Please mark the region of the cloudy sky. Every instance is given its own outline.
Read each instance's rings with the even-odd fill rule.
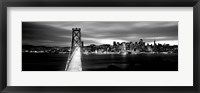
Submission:
[[[72,32],[72,28],[81,28],[81,33],[82,37],[81,38],[84,43],[84,45],[95,44],[97,45],[102,44],[113,44],[113,41],[120,42],[127,42],[131,41],[134,42],[138,42],[140,38],[141,39],[147,43],[152,44],[155,39],[157,43],[165,44],[178,45],[178,22],[176,21],[123,21],[111,21],[113,22],[107,21],[67,21],[63,22],[22,22],[22,41],[23,45],[34,45],[39,46],[37,45],[52,46],[58,46],[63,47],[72,45],[71,44]]]

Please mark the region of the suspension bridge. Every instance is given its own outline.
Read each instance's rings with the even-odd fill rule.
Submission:
[[[72,38],[71,47],[71,51],[68,56],[68,59],[66,63],[65,71],[82,71],[81,55],[83,53],[81,53],[83,45],[83,42],[81,40],[81,34],[80,30],[82,29],[79,28],[72,28]]]

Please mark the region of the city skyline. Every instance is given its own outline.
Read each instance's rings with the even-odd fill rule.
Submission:
[[[68,22],[22,22],[22,44],[25,45],[46,46],[54,46],[67,47],[71,45],[71,40],[72,28],[76,27],[81,28],[81,38],[84,43],[85,46],[92,44],[100,45],[103,44],[108,44],[112,45],[114,41],[117,42],[137,42],[141,39],[142,39],[147,43],[152,44],[155,39],[157,44],[158,43],[163,44],[178,45],[178,22],[176,21],[164,21],[160,22],[154,21],[142,21],[138,22],[134,21],[115,21],[111,22],[107,21],[70,21]]]

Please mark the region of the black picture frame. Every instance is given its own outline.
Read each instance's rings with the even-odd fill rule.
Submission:
[[[87,92],[94,93],[106,93],[110,92],[125,93],[200,93],[200,77],[199,68],[200,66],[199,61],[199,57],[198,56],[200,52],[199,47],[198,49],[200,42],[199,44],[200,37],[198,37],[200,28],[200,0],[1,0],[0,3],[0,37],[0,91],[3,93],[89,93]],[[194,48],[193,52],[194,56],[193,55],[194,81],[194,86],[190,87],[170,86],[171,87],[161,86],[141,86],[143,87],[136,86],[132,87],[120,86],[102,86],[104,87],[96,86],[89,86],[85,87],[81,86],[74,87],[70,86],[66,87],[50,86],[52,87],[46,86],[39,86],[35,87],[27,86],[7,86],[7,31],[7,7],[70,7],[89,7],[87,6],[93,7],[193,7],[193,23],[194,21],[193,30],[193,37],[193,48]]]

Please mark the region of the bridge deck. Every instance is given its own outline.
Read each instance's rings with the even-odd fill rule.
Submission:
[[[78,47],[74,50],[74,54],[72,56],[71,62],[69,64],[67,71],[82,71],[81,57],[81,51],[79,47]]]

